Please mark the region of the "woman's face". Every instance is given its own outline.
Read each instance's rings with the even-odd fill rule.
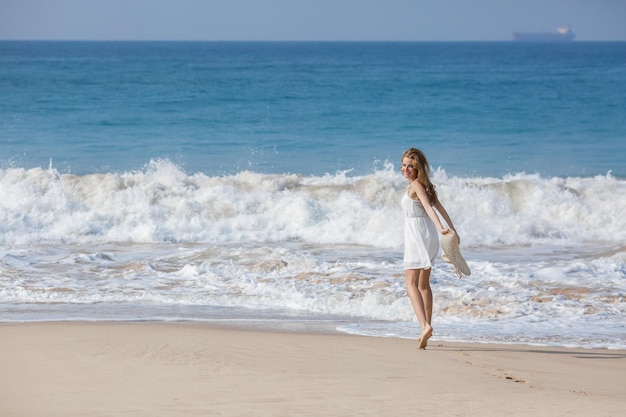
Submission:
[[[413,180],[417,178],[418,174],[418,173],[417,169],[413,167],[412,162],[413,162],[411,158],[405,157],[404,157],[402,161],[402,165],[401,167],[402,173],[404,177],[410,180]]]

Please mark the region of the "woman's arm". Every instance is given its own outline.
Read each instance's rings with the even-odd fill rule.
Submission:
[[[450,217],[442,204],[438,201],[434,206],[444,219],[446,223],[452,231],[453,230],[456,234],[456,230]]]
[[[444,219],[449,228],[457,235],[457,239],[458,239],[460,244],[460,238],[455,228],[451,219],[443,205],[438,201],[437,202],[434,206]]]
[[[416,180],[411,183],[412,190],[415,192],[426,212],[437,228],[440,233],[445,234],[449,233],[449,229],[444,229],[438,215],[437,214],[432,207],[430,201],[426,192],[423,186],[420,182]],[[448,213],[443,210],[442,214],[450,226]]]

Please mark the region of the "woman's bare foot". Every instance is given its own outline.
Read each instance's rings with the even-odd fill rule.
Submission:
[[[428,340],[432,335],[433,331],[433,328],[429,325],[427,325],[422,332],[419,338],[418,339],[419,343],[418,348],[423,350],[426,348]]]

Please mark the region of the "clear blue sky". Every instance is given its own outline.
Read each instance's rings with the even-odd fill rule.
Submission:
[[[615,40],[626,41],[626,0],[0,0],[0,39],[49,40],[360,40],[473,41],[509,40],[513,31],[551,31],[563,26],[571,25],[579,40]]]

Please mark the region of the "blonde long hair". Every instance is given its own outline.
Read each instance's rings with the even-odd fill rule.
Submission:
[[[423,186],[430,201],[430,205],[435,205],[438,201],[437,193],[434,185],[430,179],[430,166],[427,159],[421,150],[414,148],[410,148],[404,152],[401,160],[408,158],[412,160],[412,165],[418,172],[417,180]]]

